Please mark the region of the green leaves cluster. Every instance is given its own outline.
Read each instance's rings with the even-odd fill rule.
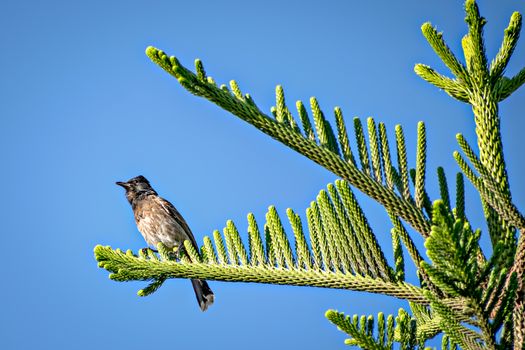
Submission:
[[[289,208],[286,213],[287,224],[271,206],[261,227],[250,213],[246,233],[241,234],[233,222],[228,221],[222,232],[214,231],[212,237],[205,237],[199,252],[186,241],[184,254],[177,258],[160,243],[158,255],[150,250],[140,251],[138,255],[100,246],[95,247],[95,256],[100,266],[111,272],[110,277],[117,281],[150,281],[149,285],[138,292],[142,297],[153,293],[169,278],[193,278],[334,288],[383,294],[409,301],[409,310],[400,309],[397,315],[357,316],[350,317],[330,309],[325,316],[350,337],[345,343],[367,349],[423,349],[428,340],[442,333],[442,349],[525,349],[525,219],[513,203],[504,159],[497,105],[525,82],[525,68],[513,77],[504,77],[504,71],[515,48],[521,28],[521,14],[514,13],[505,32],[500,50],[491,62],[486,57],[483,39],[484,20],[474,0],[467,0],[465,6],[468,31],[462,41],[464,63],[454,55],[439,32],[429,23],[422,25],[422,32],[436,53],[450,70],[454,77],[447,77],[422,64],[415,65],[416,73],[454,98],[471,105],[476,125],[477,152],[460,133],[456,138],[464,156],[456,151],[453,155],[462,171],[455,176],[455,202],[451,200],[447,178],[442,168],[436,169],[440,196],[432,202],[426,189],[426,128],[421,121],[417,129],[416,165],[410,167],[407,160],[407,147],[402,126],[395,126],[393,143],[389,140],[385,125],[370,118],[364,123],[354,117],[352,128],[348,128],[340,108],[333,110],[334,128],[316,100],[311,97],[308,110],[303,101],[296,101],[294,108],[288,107],[282,86],[276,87],[276,102],[269,115],[262,112],[249,94],[244,94],[235,81],[219,86],[207,75],[201,60],[195,60],[196,74],[187,69],[174,57],[152,47],[145,50],[150,59],[174,77],[190,92],[211,101],[342,178],[320,192],[302,217]],[[353,187],[382,204],[390,218],[393,262],[388,262],[372,228],[353,192]],[[492,249],[487,257],[480,247],[481,230],[473,228],[466,214],[464,176],[468,179],[480,194]],[[417,270],[418,286],[405,282],[405,251]],[[425,238],[427,261],[420,253],[413,241],[411,231]]]
[[[481,232],[478,228],[474,233],[468,224],[462,219],[455,219],[453,215],[447,209],[442,201],[436,201],[434,208],[434,224],[432,228],[431,234],[425,243],[427,250],[427,255],[433,263],[431,264],[423,261],[420,266],[426,273],[429,277],[432,283],[448,294],[455,296],[462,296],[469,297],[477,291],[471,287],[476,284],[480,271],[477,253],[481,250],[478,243]]]
[[[399,343],[401,349],[409,349],[422,348],[416,341],[416,324],[414,319],[403,309],[399,309],[398,316],[389,315],[386,319],[383,313],[379,313],[376,321],[372,315],[355,315],[351,318],[334,310],[328,310],[325,315],[331,322],[337,325],[340,330],[352,336],[353,337],[346,340],[344,344],[363,347],[367,349],[384,350],[392,349],[395,342]]]

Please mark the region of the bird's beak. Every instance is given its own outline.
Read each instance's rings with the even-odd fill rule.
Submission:
[[[129,186],[127,182],[116,182],[116,185],[118,185],[126,189],[128,189]]]

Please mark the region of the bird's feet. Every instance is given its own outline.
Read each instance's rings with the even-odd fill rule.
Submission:
[[[148,255],[148,251],[151,251],[155,253],[158,253],[158,251],[154,249],[152,249],[148,247],[144,248],[141,249],[142,254],[146,255],[146,256]]]
[[[180,260],[185,254],[185,250],[183,245],[179,245],[174,252],[175,255],[177,260]]]

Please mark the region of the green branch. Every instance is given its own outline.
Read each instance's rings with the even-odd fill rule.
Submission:
[[[490,71],[491,79],[494,81],[500,78],[506,68],[518,41],[521,29],[522,21],[521,14],[517,12],[514,12],[511,17],[508,27],[505,29],[504,36],[501,46],[497,54],[491,63],[490,67]]]
[[[384,316],[381,312],[378,316],[378,339],[374,339],[371,328],[366,321],[361,325],[358,324],[358,318],[356,314],[353,319],[345,315],[334,310],[328,310],[325,314],[326,318],[338,327],[338,329],[346,333],[352,337],[344,342],[348,345],[353,345],[358,346],[364,349],[377,350],[390,350],[394,341],[394,327],[393,316],[389,314],[388,322],[385,328]],[[372,327],[373,325],[373,317],[372,319]]]
[[[386,295],[419,303],[425,303],[426,300],[421,289],[408,283],[402,282],[388,282],[378,278],[364,277],[357,275],[338,273],[320,270],[306,270],[295,267],[291,268],[273,267],[266,265],[254,266],[246,265],[196,263],[188,263],[169,261],[150,260],[137,257],[131,254],[98,245],[95,249],[95,257],[99,263],[99,266],[111,272],[110,279],[117,281],[151,281],[170,278],[192,278],[233,282],[250,282],[285,285],[306,286],[363,291]]]
[[[424,236],[428,234],[430,227],[421,210],[412,203],[399,196],[386,186],[374,180],[370,175],[370,169],[368,163],[364,164],[367,169],[361,172],[353,164],[340,157],[334,133],[322,113],[316,100],[312,98],[311,103],[315,124],[320,145],[303,135],[287,123],[271,118],[260,111],[251,99],[241,98],[229,92],[225,86],[218,88],[214,83],[210,82],[210,78],[202,79],[181,65],[175,57],[168,57],[164,52],[152,47],[148,47],[146,53],[150,59],[176,78],[182,86],[192,93],[207,99],[249,123],[255,127],[345,179],[351,184],[383,205],[390,211],[401,217]],[[304,114],[300,114],[304,124]],[[284,102],[284,97],[278,99]]]

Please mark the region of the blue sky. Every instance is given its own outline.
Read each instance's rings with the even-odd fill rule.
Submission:
[[[161,48],[191,68],[194,58],[202,58],[208,74],[221,84],[235,78],[243,91],[251,93],[258,105],[267,112],[274,103],[274,86],[283,84],[289,105],[316,95],[327,116],[339,105],[349,123],[354,116],[384,121],[391,132],[397,123],[403,124],[413,165],[417,121],[426,121],[428,137],[428,184],[432,198],[437,197],[435,167],[444,166],[450,180],[458,170],[452,158],[458,131],[475,144],[471,109],[419,79],[413,72],[414,63],[423,62],[447,74],[419,31],[422,23],[429,20],[442,31],[451,48],[458,52],[465,29],[461,1],[273,1],[176,1],[54,1],[5,1],[0,12],[0,35],[3,47],[0,63],[0,138],[3,196],[1,203],[4,272],[0,298],[0,338],[5,349],[87,349],[163,347],[168,348],[212,347],[218,349],[343,348],[344,336],[323,317],[326,309],[333,308],[349,313],[394,313],[405,304],[392,298],[337,290],[211,282],[217,301],[205,314],[198,309],[188,280],[172,280],[147,299],[135,295],[144,284],[111,282],[92,257],[95,244],[137,250],[145,245],[133,222],[132,213],[121,189],[113,183],[141,174],[148,177],[159,193],[177,206],[191,226],[199,242],[232,218],[244,234],[247,212],[253,212],[261,223],[268,206],[274,204],[282,215],[289,206],[301,214],[321,189],[337,177],[215,106],[184,91],[175,80],[149,61],[143,52],[149,44]],[[503,141],[514,200],[520,209],[525,205],[525,191],[522,136],[524,127],[525,90],[521,90],[500,105]],[[525,12],[524,2],[483,0],[478,3],[489,24],[485,27],[487,50],[491,59],[496,52],[512,11]],[[390,259],[389,225],[381,208],[360,194],[359,198]],[[483,228],[478,197],[469,185],[467,211],[474,222]],[[525,43],[520,43],[506,72],[515,74],[525,63]]]

